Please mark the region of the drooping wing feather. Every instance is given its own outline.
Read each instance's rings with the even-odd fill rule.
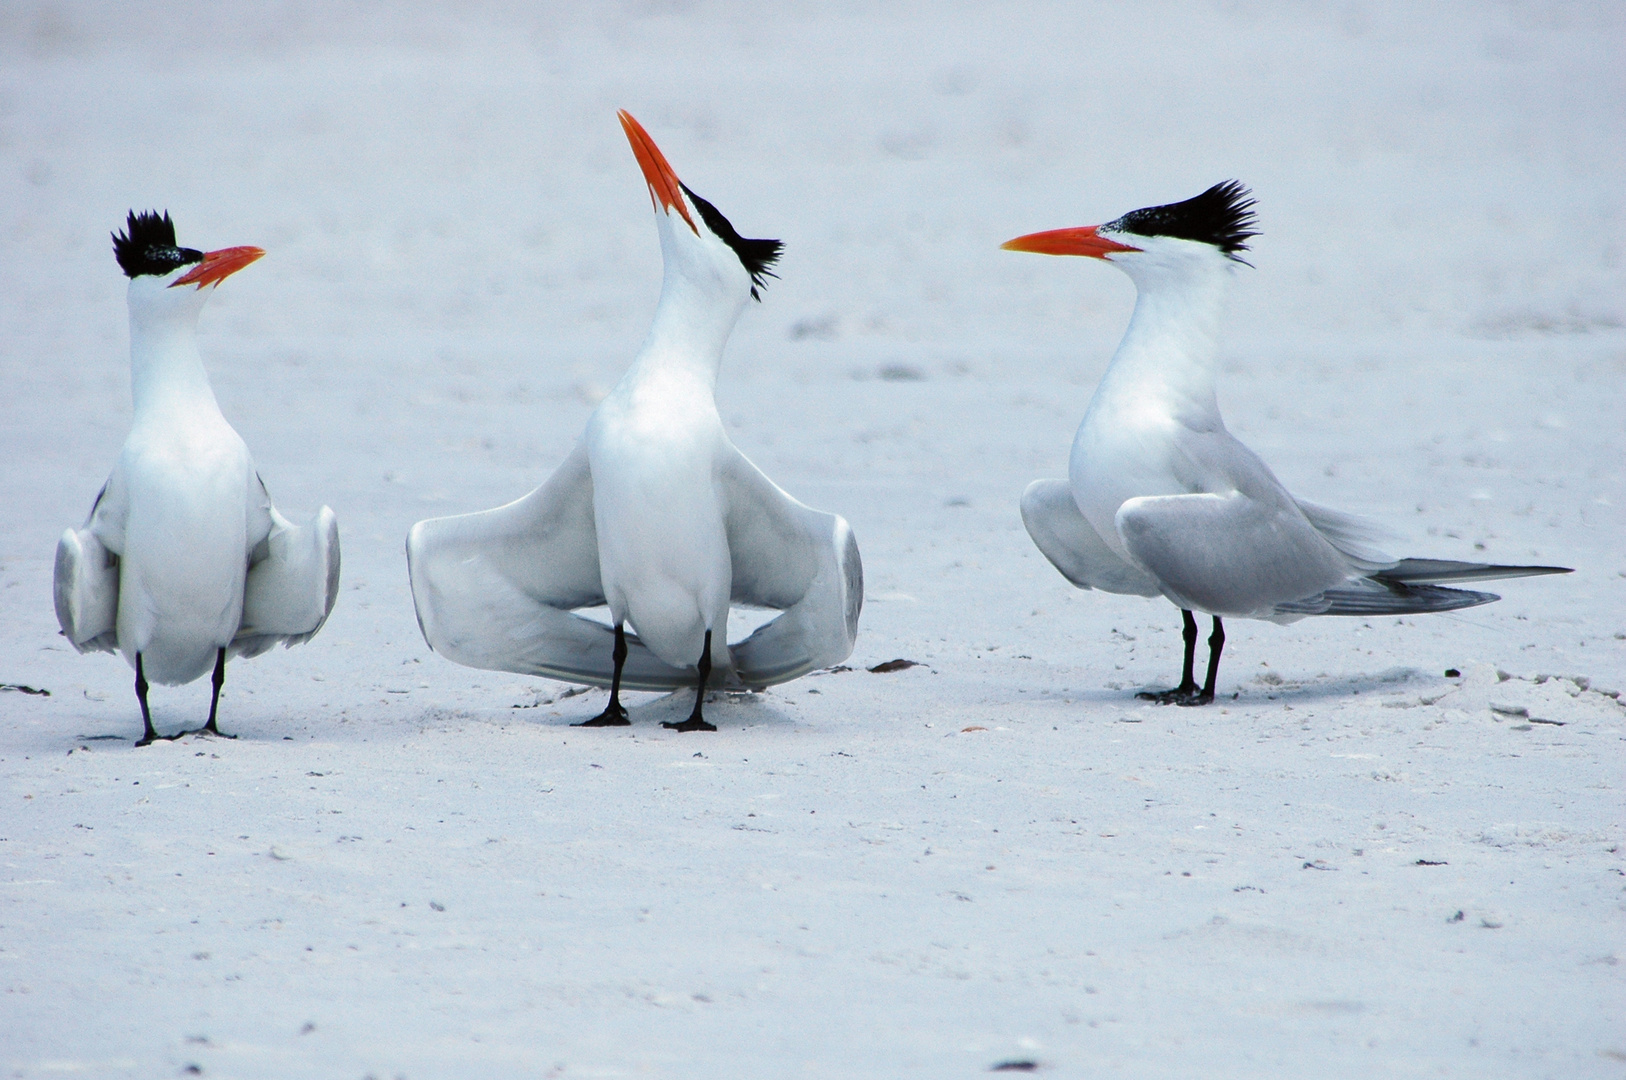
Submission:
[[[1107,592],[1151,597],[1161,594],[1157,583],[1142,570],[1124,561],[1106,545],[1078,509],[1068,481],[1047,479],[1033,481],[1023,493],[1020,504],[1023,521],[1036,546],[1067,580],[1082,589],[1100,589]]]
[[[1278,615],[1294,618],[1310,615],[1374,616],[1431,613],[1454,610],[1490,603],[1501,599],[1497,594],[1449,588],[1433,585],[1411,585],[1387,581],[1375,576],[1357,580],[1303,600],[1278,604],[1275,610]]]
[[[305,526],[295,526],[266,501],[272,526],[267,536],[252,552],[246,580],[242,620],[230,648],[232,655],[255,657],[280,642],[288,647],[308,641],[322,628],[337,599],[340,570],[340,543],[334,511],[324,505]]]
[[[119,587],[119,559],[100,542],[90,529],[75,530],[70,528],[60,538],[56,554],[54,573],[54,592],[55,608],[63,634],[80,653],[95,651],[117,652],[116,622]]]
[[[760,688],[791,680],[812,670],[837,664],[852,654],[863,595],[862,568],[856,541],[846,521],[840,516],[813,510],[789,496],[735,449],[718,472],[723,492],[733,577],[731,600],[736,603],[781,610],[781,614],[731,649],[736,675],[747,687]]]
[[[1310,597],[1340,585],[1351,577],[1352,567],[1291,502],[1274,503],[1236,493],[1141,497],[1125,501],[1116,514],[1116,525],[1130,555],[1160,583],[1163,594],[1183,608],[1224,616],[1272,618],[1278,605]]]
[[[532,493],[510,504],[479,513],[420,521],[409,531],[407,550],[410,581],[420,627],[430,647],[453,661],[476,668],[542,676],[608,687],[613,677],[613,633],[605,624],[572,613],[572,609],[604,604],[593,507],[593,487],[585,448],[579,445],[552,476]],[[627,634],[628,653],[621,686],[639,690],[667,690],[693,685],[695,674],[663,663],[631,634]]]

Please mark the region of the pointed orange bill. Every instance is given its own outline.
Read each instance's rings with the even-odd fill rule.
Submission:
[[[1013,239],[1001,245],[1001,249],[1053,255],[1075,255],[1102,258],[1111,253],[1142,250],[1097,235],[1097,226],[1053,230],[1029,234]]]
[[[196,284],[199,289],[207,285],[215,284],[265,255],[264,249],[252,246],[239,246],[205,253],[202,262],[171,284],[171,288],[187,284]]]
[[[675,208],[698,236],[698,230],[689,212],[681,191],[679,180],[662,153],[642,126],[626,110],[618,110],[618,115],[650,190],[652,200],[657,210]]]

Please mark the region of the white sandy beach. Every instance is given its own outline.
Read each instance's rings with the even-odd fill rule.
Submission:
[[[1602,4],[965,4],[813,5],[783,16],[743,3],[391,5],[15,2],[0,6],[0,677],[50,694],[0,690],[0,1074],[9,1077],[961,1077],[1006,1064],[1060,1077],[1620,1077],[1626,1074],[1626,706],[1626,31],[1626,14]],[[631,694],[632,728],[578,731],[606,694],[454,665],[426,648],[413,616],[402,546],[412,522],[506,503],[547,478],[642,342],[662,275],[649,198],[614,111],[639,117],[683,179],[747,235],[785,240],[780,275],[740,320],[719,379],[719,404],[737,445],[795,497],[852,522],[868,592],[851,667],[706,706],[717,734],[674,734],[689,697]],[[1109,266],[998,251],[1004,239],[1185,198],[1232,176],[1254,189],[1261,225],[1226,316],[1220,396],[1228,422],[1299,496],[1386,522],[1394,554],[1575,567],[1573,575],[1495,583],[1499,604],[1420,619],[1232,621],[1214,707],[1160,709],[1132,697],[1179,675],[1179,613],[1168,603],[1073,590],[1028,540],[1015,501],[1030,479],[1065,475],[1071,436],[1129,315],[1134,288]],[[344,537],[342,595],[314,642],[229,666],[218,738],[131,747],[142,722],[123,660],[78,654],[57,634],[50,583],[56,537],[84,520],[131,417],[124,284],[107,239],[129,209],[168,209],[186,246],[261,245],[268,256],[222,285],[202,313],[200,343],[222,407],[289,516],[332,505]],[[160,731],[202,724],[208,684],[153,690]]]

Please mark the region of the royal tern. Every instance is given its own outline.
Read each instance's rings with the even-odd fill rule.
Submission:
[[[178,246],[170,216],[130,212],[126,233],[113,236],[116,259],[128,278],[133,414],[132,429],[84,527],[62,534],[55,561],[55,606],[63,633],[79,651],[121,652],[136,671],[136,691],[144,723],[143,746],[156,737],[148,702],[149,681],[170,685],[189,683],[213,668],[213,693],[205,731],[219,735],[216,717],[227,657],[258,655],[280,641],[289,646],[307,640],[321,628],[336,599],[339,572],[339,545],[335,516],[325,505],[306,526],[294,526],[274,508],[244,443],[218,408],[195,341],[198,316],[215,285],[265,254],[258,247],[234,247],[206,253]]]
[[[1184,665],[1179,687],[1138,696],[1165,704],[1202,705],[1212,701],[1224,637],[1222,615],[1287,623],[1309,615],[1417,614],[1469,607],[1500,599],[1494,594],[1442,587],[1453,583],[1569,572],[1560,567],[1495,565],[1428,559],[1395,560],[1370,546],[1384,531],[1362,519],[1293,498],[1261,459],[1225,430],[1215,394],[1214,336],[1226,284],[1254,232],[1253,201],[1244,185],[1230,180],[1184,202],[1136,210],[1104,225],[1028,234],[1003,244],[1007,250],[1095,257],[1121,269],[1136,283],[1137,299],[1128,328],[1086,411],[1072,447],[1068,480],[1036,480],[1021,496],[1022,517],[1036,545],[1065,577],[1080,588],[1169,599],[1183,611]],[[1194,610],[1213,616],[1207,676],[1200,689],[1193,678],[1197,632]]]
[[[780,251],[779,241],[743,239],[716,208],[683,185],[643,127],[624,110],[618,114],[651,194],[664,262],[663,288],[647,340],[628,371],[589,418],[584,437],[551,478],[526,497],[492,511],[418,522],[407,536],[409,574],[420,626],[430,647],[461,664],[610,687],[609,705],[584,727],[628,724],[619,691],[697,688],[692,714],[677,730],[716,730],[701,714],[706,686],[763,688],[839,662],[852,651],[862,599],[862,574],[857,545],[845,519],[803,506],[762,474],[729,440],[715,404],[715,383],[724,345],[747,300],[756,297]],[[730,603],[781,611],[777,617],[731,648],[726,642]],[[576,612],[608,604],[611,626]]]

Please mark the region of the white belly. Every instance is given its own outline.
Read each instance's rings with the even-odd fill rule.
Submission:
[[[218,649],[229,644],[240,626],[249,547],[247,505],[253,466],[239,440],[236,444],[204,449],[182,446],[146,451],[126,463],[129,503],[120,568],[118,631],[120,647],[132,664],[139,651],[148,681],[169,684],[187,683],[212,669]]]
[[[624,414],[601,417],[596,413],[587,440],[602,583],[614,620],[629,622],[641,640],[664,662],[681,668],[697,664],[708,628],[713,632],[713,662],[726,663],[727,615],[732,582],[726,528],[713,470],[721,429],[679,427]]]

